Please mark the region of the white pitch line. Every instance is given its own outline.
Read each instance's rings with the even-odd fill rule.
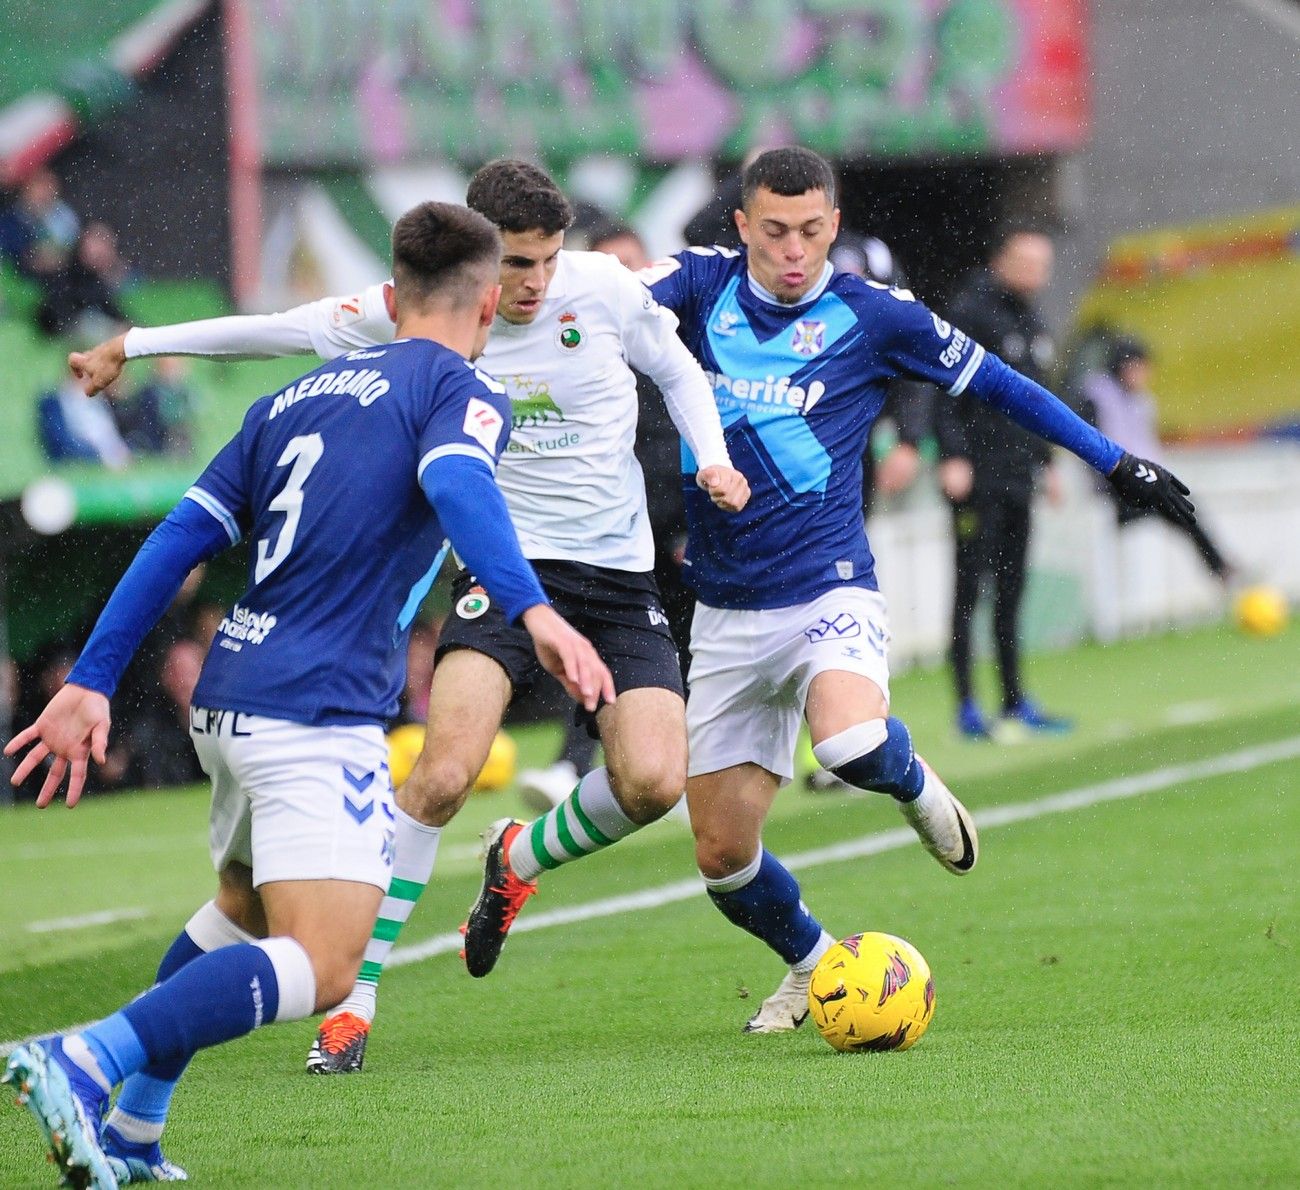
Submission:
[[[39,934],[78,929],[92,926],[105,925],[123,921],[141,919],[149,916],[149,911],[143,908],[125,908],[121,909],[96,911],[84,914],[28,923],[24,928],[29,933]]]
[[[1165,767],[1028,801],[981,809],[975,816],[980,830],[1134,797],[1203,778],[1245,771],[1300,756],[1300,735],[1274,743],[1248,748],[1206,760]],[[634,893],[538,913],[518,919],[512,927],[512,935],[681,902],[701,894],[704,888],[698,879],[687,879]],[[783,857],[781,862],[791,871],[873,855],[915,844],[916,836],[911,827],[902,827]],[[459,951],[464,942],[459,933],[440,934],[415,945],[395,948],[385,965],[390,968],[413,964],[444,953]]]
[[[1244,772],[1300,757],[1300,735],[1271,743],[1250,747],[1204,760],[1160,768],[1062,792],[1026,802],[1006,804],[982,809],[976,817],[981,830],[1132,798],[1211,777]],[[518,920],[511,930],[513,935],[682,902],[702,894],[703,886],[697,878],[657,886],[633,893],[538,913]],[[916,844],[916,834],[909,828],[898,828],[795,854],[782,859],[787,869],[796,870],[878,854]],[[458,933],[437,935],[419,944],[394,949],[385,966],[389,968],[411,965],[439,955],[458,951],[464,942]],[[0,1043],[0,1057],[4,1057],[30,1038]],[[86,1024],[66,1027],[66,1032],[84,1028]]]

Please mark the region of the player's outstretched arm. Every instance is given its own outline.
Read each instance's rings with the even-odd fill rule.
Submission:
[[[708,494],[712,502],[721,509],[728,512],[738,512],[744,508],[750,498],[750,488],[747,480],[743,474],[729,466],[714,465],[700,469],[696,476],[696,484]]]
[[[4,754],[11,757],[30,745],[11,778],[12,784],[19,786],[48,755],[54,757],[35,804],[41,809],[49,805],[67,775],[68,781],[66,803],[70,808],[77,804],[84,788],[88,758],[104,764],[111,721],[108,698],[99,692],[69,683],[56,693],[34,723],[14,737],[5,747]]]
[[[1189,498],[1190,490],[1183,482],[1158,463],[1140,458],[1125,452],[1107,478],[1122,500],[1130,505],[1153,509],[1177,523],[1190,527],[1195,524],[1194,506]]]
[[[149,328],[136,327],[85,352],[74,352],[68,357],[69,367],[88,395],[94,395],[119,375],[128,359],[159,356],[187,356],[226,360],[261,359],[314,353],[327,360],[359,348],[391,342],[395,330],[384,299],[385,284],[378,284],[354,296],[325,298],[286,311],[263,315],[231,316]]]
[[[535,651],[542,666],[558,680],[569,695],[589,712],[594,712],[602,699],[611,704],[615,699],[616,693],[612,676],[589,640],[575,630],[547,604],[538,604],[526,610],[520,620],[532,638]]]

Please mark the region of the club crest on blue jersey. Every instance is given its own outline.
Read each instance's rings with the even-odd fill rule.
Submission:
[[[826,324],[818,320],[797,320],[793,326],[791,349],[798,355],[805,358],[810,358],[821,353],[825,345]]]

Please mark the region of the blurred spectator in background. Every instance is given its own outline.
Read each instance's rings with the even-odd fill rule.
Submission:
[[[1086,405],[1084,412],[1100,430],[1130,453],[1162,463],[1164,459],[1157,431],[1157,404],[1150,391],[1151,359],[1149,348],[1140,340],[1130,336],[1120,336],[1113,340],[1106,353],[1105,369],[1088,372],[1082,379],[1081,389]],[[1188,536],[1210,572],[1225,585],[1232,580],[1233,572],[1198,518],[1197,524],[1187,526],[1175,521],[1168,521]],[[1117,520],[1121,527],[1152,514],[1152,510],[1133,507],[1116,499]],[[1114,496],[1114,489],[1105,484],[1107,492]]]
[[[870,512],[875,492],[888,496],[903,492],[914,483],[920,471],[922,441],[929,434],[932,422],[932,386],[897,377],[890,383],[882,412],[876,423],[868,450],[863,459],[864,477],[863,499],[864,515]],[[837,270],[851,273],[882,285],[901,286],[906,282],[895,257],[886,243],[878,238],[842,230],[828,253],[828,260]]]
[[[716,245],[738,250],[744,247],[735,221],[735,212],[742,207],[744,169],[762,153],[767,146],[755,147],[750,150],[736,170],[728,173],[719,180],[714,196],[685,224],[684,235],[688,245],[707,246]]]
[[[950,655],[958,700],[957,730],[966,737],[1013,739],[1028,732],[1060,732],[1070,729],[1069,721],[1046,714],[1026,696],[1021,683],[1019,613],[1025,584],[1032,496],[1043,468],[1049,499],[1060,499],[1059,481],[1051,467],[1049,445],[985,404],[966,395],[940,398],[933,409],[940,454],[939,483],[952,505],[955,541],[955,581]],[[953,324],[1021,373],[1042,384],[1054,358],[1054,346],[1033,301],[1050,281],[1054,257],[1053,241],[1045,228],[1029,223],[1011,223],[1001,228],[992,245],[988,266],[972,275],[949,305]],[[975,700],[972,684],[972,622],[984,576],[990,576],[994,590],[993,633],[1002,689],[1002,715],[992,728]]]
[[[183,638],[171,642],[165,650],[154,674],[156,684],[150,698],[129,716],[118,732],[124,737],[129,759],[125,783],[137,788],[156,788],[202,782],[205,776],[190,741],[190,704],[206,651],[195,639]]]
[[[95,398],[87,398],[79,384],[69,375],[54,389],[46,391],[39,396],[37,406],[38,433],[42,450],[48,460],[55,463],[76,461],[97,462],[112,470],[122,470],[131,463],[132,454],[118,427],[109,403],[117,382]]]
[[[13,202],[0,217],[0,253],[13,264],[17,272],[26,277],[41,280],[59,271],[71,258],[80,233],[80,219],[60,196],[60,184],[54,172],[40,168],[22,183]]]
[[[225,608],[220,604],[207,600],[194,603],[192,630],[194,639],[203,647],[205,655],[210,648],[222,621],[225,617]]]
[[[131,273],[118,251],[115,233],[104,223],[92,223],[79,235],[74,253],[56,269],[41,277],[42,297],[36,315],[37,326],[48,335],[70,335],[96,342],[111,337],[129,321],[118,302]]]
[[[151,376],[145,384],[133,393],[115,400],[115,411],[124,439],[131,450],[140,454],[166,455],[177,458],[189,458],[193,447],[192,425],[197,403],[193,390],[186,383],[189,368],[188,361],[177,357],[160,357],[154,360]]]

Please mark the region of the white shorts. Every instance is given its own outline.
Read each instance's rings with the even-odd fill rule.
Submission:
[[[252,868],[254,887],[277,881],[331,879],[367,883],[388,890],[394,853],[394,804],[385,737],[379,725],[310,726],[238,712],[209,710],[191,708],[191,734],[201,765],[213,782],[209,848],[218,873],[233,861]]]
[[[687,718],[690,751],[688,773],[693,776],[717,771],[744,763],[756,763],[788,783],[794,775],[794,755],[809,685],[818,673],[841,670],[869,678],[889,698],[887,605],[881,593],[857,587],[846,587],[828,592],[809,603],[769,610],[722,610],[697,603],[692,627]]]

